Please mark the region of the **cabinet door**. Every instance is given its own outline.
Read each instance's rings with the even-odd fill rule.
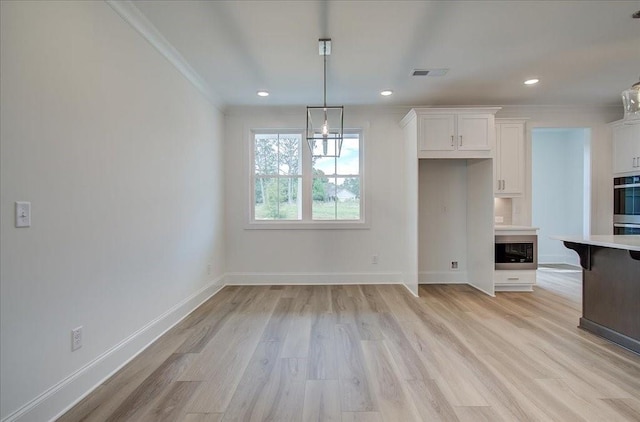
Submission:
[[[492,116],[488,116],[484,114],[478,115],[471,114],[465,115],[462,114],[458,116],[457,125],[458,132],[456,141],[458,150],[488,151],[491,147],[490,142],[490,132],[494,127],[490,123]]]
[[[499,188],[496,193],[502,195],[521,195],[523,191],[524,177],[524,128],[522,124],[516,123],[506,123],[497,125],[498,148],[497,153],[498,157],[497,164],[497,176]]]
[[[424,115],[419,117],[418,139],[419,143],[419,150],[426,151],[450,151],[455,150],[455,116],[452,114],[443,114],[441,115]]]
[[[621,124],[613,128],[613,145],[614,149],[613,154],[613,173],[622,173],[636,171],[640,170],[640,144],[640,124]]]

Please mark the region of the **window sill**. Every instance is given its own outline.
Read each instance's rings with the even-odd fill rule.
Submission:
[[[370,229],[370,224],[365,221],[315,221],[311,222],[307,221],[253,221],[245,225],[245,230],[365,230]]]

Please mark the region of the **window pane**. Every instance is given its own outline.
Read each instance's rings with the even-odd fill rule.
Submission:
[[[312,216],[313,220],[333,220],[336,218],[335,185],[335,178],[321,177],[315,177],[313,181],[313,193]]]
[[[301,141],[302,137],[300,135],[292,134],[281,134],[279,140],[278,147],[279,145],[279,162],[278,164],[280,175],[301,175],[300,157],[301,151]]]
[[[337,174],[344,175],[359,175],[359,137],[354,137],[344,138],[340,157],[337,160]]]
[[[360,185],[358,177],[352,177],[350,178],[337,178],[336,191],[335,200],[336,198],[336,207],[337,211],[336,215],[338,220],[360,220]]]
[[[278,219],[297,220],[301,219],[301,203],[302,199],[300,178],[280,178],[279,181],[280,194],[279,196],[280,200],[279,205],[279,215]]]
[[[269,175],[276,174],[278,162],[278,134],[255,134],[254,158],[255,172],[256,174]]]
[[[301,194],[300,190],[301,186],[299,178],[256,178],[255,189],[255,220],[297,220],[301,219]]]
[[[255,205],[255,219],[257,220],[274,219],[277,214],[277,205],[274,212],[274,204],[277,204],[277,178],[256,178],[255,183],[255,191],[254,195]]]
[[[313,171],[314,175],[327,175],[327,176],[336,174],[336,161],[335,157],[327,157],[323,158],[313,157]]]

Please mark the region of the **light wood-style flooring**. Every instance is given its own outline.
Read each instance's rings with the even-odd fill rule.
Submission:
[[[576,327],[580,313],[580,272],[539,271],[539,284],[533,293],[498,293],[494,299],[467,286],[443,285],[420,286],[420,298],[412,297],[404,287],[395,285],[226,287],[171,330],[64,415],[58,421],[161,421],[194,422],[231,421],[341,421],[345,422],[412,421],[640,421],[640,357]]]

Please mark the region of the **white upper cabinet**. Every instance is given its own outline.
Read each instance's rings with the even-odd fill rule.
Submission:
[[[617,122],[613,126],[613,174],[636,172],[640,172],[640,121],[631,123]]]
[[[495,176],[494,192],[496,196],[503,197],[513,197],[522,196],[524,189],[525,146],[524,137],[525,121],[520,119],[496,119],[496,147]]]
[[[404,128],[411,122],[418,120],[416,125],[418,145],[417,158],[492,158],[492,151],[495,144],[495,114],[500,108],[484,108],[419,108],[413,109],[406,115],[401,124]]]
[[[491,151],[494,143],[493,133],[494,131],[494,114],[459,114],[457,117],[457,146],[458,150],[469,151]]]
[[[436,114],[434,115],[423,115],[419,116],[418,137],[419,142],[418,147],[419,151],[455,151],[455,142],[456,116],[452,114],[446,114],[442,115]]]

